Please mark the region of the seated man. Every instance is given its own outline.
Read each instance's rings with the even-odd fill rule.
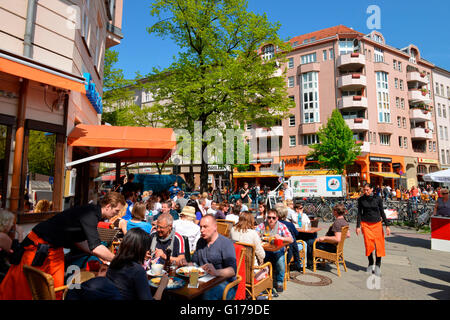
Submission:
[[[341,230],[343,226],[348,226],[348,222],[344,219],[344,215],[346,211],[345,205],[341,204],[336,204],[333,208],[333,214],[335,217],[335,221],[330,227],[325,236],[317,238],[316,249],[318,249],[329,252],[336,252],[337,248],[337,244],[341,241]],[[345,237],[350,237],[350,229]]]
[[[179,219],[179,215],[177,211],[172,208],[172,202],[173,201],[169,200],[162,203],[162,205],[161,212],[155,216],[153,218],[154,221],[158,219],[161,214],[166,213],[171,215],[174,221]]]
[[[282,223],[278,221],[280,216],[276,209],[269,209],[267,213],[267,220],[263,223],[257,226],[256,231],[259,233],[269,232],[270,236],[274,236],[276,240],[277,239],[291,243],[294,241],[292,236],[287,227]],[[283,287],[286,264],[285,266],[284,248],[279,250],[274,252],[266,252],[265,262],[270,261],[272,264],[274,272],[274,283],[273,287],[278,292],[283,292]]]
[[[159,258],[159,263],[164,264],[167,257],[167,249],[171,249],[171,253],[170,262],[177,264],[185,258],[185,251],[184,240],[181,235],[176,232],[173,228],[173,217],[168,213],[164,213],[158,216],[156,223],[156,232],[151,234],[151,240],[150,251],[153,255],[154,252],[154,259]]]
[[[295,225],[289,221],[287,221],[288,211],[288,207],[281,203],[277,203],[275,209],[277,210],[279,218],[279,222],[283,223],[288,229],[293,239],[297,238],[299,233],[295,227]],[[289,246],[288,255],[287,253],[287,258],[288,266],[293,256],[294,259],[293,264],[293,269],[300,272],[301,268],[299,250],[303,249],[301,244],[300,246],[295,240]]]
[[[214,216],[207,214],[200,220],[200,227],[201,237],[197,243],[196,250],[192,257],[192,262],[202,267],[208,273],[214,276],[220,276],[228,279],[203,294],[203,300],[221,300],[225,288],[228,283],[234,281],[236,278],[237,267],[235,249],[231,240],[223,236],[218,233],[216,220]],[[236,293],[237,285],[228,291],[227,300],[233,299]],[[187,264],[184,260],[183,265]]]

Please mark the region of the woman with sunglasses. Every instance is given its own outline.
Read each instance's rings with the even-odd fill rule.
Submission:
[[[441,195],[438,199],[435,206],[433,215],[450,217],[450,207],[449,194],[449,190],[443,187],[440,191],[440,195]]]
[[[373,272],[380,276],[381,258],[385,256],[385,243],[384,234],[382,226],[382,222],[384,222],[387,235],[390,235],[389,223],[384,212],[383,203],[381,197],[373,194],[373,189],[369,184],[365,184],[363,188],[363,195],[358,200],[358,212],[357,219],[356,234],[359,235],[362,230],[366,252],[369,262],[368,272]],[[373,251],[376,251],[376,267],[374,266]]]

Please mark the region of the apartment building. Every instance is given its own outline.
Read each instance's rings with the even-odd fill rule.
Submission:
[[[350,189],[356,189],[363,183],[402,185],[409,188],[413,185],[423,183],[422,174],[439,170],[435,107],[431,86],[432,72],[434,65],[421,57],[419,48],[413,45],[400,49],[389,46],[380,32],[374,31],[366,35],[345,26],[340,25],[292,38],[290,42],[294,50],[286,54],[286,83],[289,96],[295,103],[295,107],[291,109],[291,116],[281,123],[282,130],[277,130],[281,140],[280,158],[286,162],[285,171],[286,176],[298,174],[301,170],[317,168],[317,162],[307,157],[310,145],[318,142],[317,132],[321,126],[325,125],[333,110],[338,108],[354,134],[354,139],[362,142],[361,153],[354,165],[346,171]],[[273,46],[268,45],[262,48],[262,56],[267,59],[274,50]],[[264,159],[267,154],[255,157]]]
[[[435,104],[436,124],[436,129],[438,140],[438,147],[440,164],[442,169],[446,169],[450,168],[450,142],[449,138],[450,122],[450,72],[444,69],[435,66],[432,73]]]
[[[105,50],[120,43],[123,36],[121,30],[123,0],[80,0],[66,1],[44,0],[0,0],[0,114],[1,144],[0,191],[2,207],[6,207],[15,212],[24,212],[24,195],[27,172],[27,154],[29,147],[29,131],[39,131],[56,137],[53,184],[53,204],[55,210],[62,210],[63,204],[65,164],[71,160],[92,155],[90,148],[74,148],[67,144],[67,136],[77,124],[100,124],[102,109],[103,66]],[[96,194],[89,193],[94,189],[91,177],[95,177],[98,165],[86,163],[78,167],[76,192],[80,195],[81,202],[85,203],[89,200],[95,200]]]

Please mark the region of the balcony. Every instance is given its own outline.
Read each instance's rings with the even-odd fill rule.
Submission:
[[[369,129],[369,120],[367,119],[360,118],[357,118],[353,119],[346,119],[345,121],[346,123],[352,131],[357,132],[361,132],[370,130]]]
[[[365,66],[366,62],[366,60],[365,55],[363,55],[359,53],[349,53],[351,54],[340,55],[338,59],[337,60],[337,67],[342,69],[351,70],[357,70]]]
[[[267,128],[256,128],[255,130],[255,134],[257,138],[265,137],[278,136],[283,136],[283,127],[281,126],[273,126],[275,127]]]
[[[344,90],[348,91],[353,90],[358,90],[362,88],[366,87],[367,83],[366,78],[364,75],[357,73],[352,73],[354,74],[349,74],[341,76],[338,79],[338,88]]]
[[[417,103],[431,104],[431,102],[432,102],[430,98],[429,93],[423,94],[424,93],[420,90],[414,89],[408,91],[408,99],[410,102]]]
[[[421,121],[431,121],[432,118],[431,113],[431,112],[421,109],[417,108],[413,109],[410,109],[410,113],[409,114],[410,120]]]
[[[417,127],[411,129],[411,139],[420,140],[431,140],[433,137],[431,130],[425,128]]]
[[[370,142],[366,141],[355,141],[358,143],[362,143],[362,145],[360,145],[361,150],[361,154],[363,155],[369,153],[370,153]]]
[[[347,96],[339,99],[338,100],[338,108],[341,109],[354,108],[352,109],[361,108],[367,109],[368,105],[367,99],[366,97],[356,96]]]
[[[106,26],[107,31],[106,46],[107,49],[114,46],[120,44],[124,36],[120,28],[117,27],[110,23],[109,22]]]
[[[316,62],[311,62],[313,63],[302,64],[298,66],[297,70],[297,74],[299,75],[304,73],[313,72],[320,72],[320,63]]]
[[[410,71],[412,72],[407,72],[407,82],[418,82],[420,86],[425,85],[427,85],[429,82],[428,77],[427,79],[426,74],[421,73],[417,71]]]

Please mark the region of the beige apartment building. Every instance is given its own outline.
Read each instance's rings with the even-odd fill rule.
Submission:
[[[434,85],[433,83],[435,104],[436,122],[436,129],[438,140],[438,147],[440,164],[442,169],[450,169],[450,142],[449,138],[450,122],[450,72],[444,69],[437,67],[432,71]]]
[[[302,173],[303,169],[317,169],[317,163],[307,157],[310,145],[318,142],[317,132],[321,126],[325,125],[333,110],[338,108],[354,134],[354,139],[362,142],[361,153],[354,165],[347,170],[347,181],[351,190],[355,190],[365,182],[381,185],[402,185],[409,188],[413,185],[423,184],[422,174],[439,170],[438,143],[434,97],[432,90],[432,71],[435,66],[421,57],[419,48],[413,45],[400,49],[390,46],[380,32],[374,31],[366,35],[344,26],[340,25],[296,37],[290,40],[293,50],[286,55],[286,82],[289,96],[295,103],[295,108],[291,108],[291,116],[282,122],[281,127],[276,127],[273,133],[281,138],[281,146],[278,157],[286,162],[285,173],[287,177]],[[250,175],[241,175],[243,179],[255,178],[256,183],[266,176],[260,169],[271,164],[279,150],[268,150],[272,153],[257,154],[261,164],[257,164]],[[262,48],[262,58],[269,59],[273,56],[275,48],[270,44]]]
[[[52,200],[55,212],[64,207],[64,196],[77,194],[80,203],[86,203],[90,200],[95,200],[96,194],[92,194],[92,179],[98,171],[98,165],[87,162],[77,167],[76,186],[74,190],[68,191],[65,187],[65,179],[70,172],[66,170],[66,163],[93,154],[93,148],[72,147],[66,138],[77,124],[100,125],[102,109],[103,64],[106,49],[119,44],[123,36],[121,30],[123,0],[77,0],[67,1],[45,0],[0,0],[0,113],[1,145],[0,190],[2,206],[10,209],[15,212],[23,212],[27,172],[27,154],[29,147],[29,131],[40,131],[56,137]]]

